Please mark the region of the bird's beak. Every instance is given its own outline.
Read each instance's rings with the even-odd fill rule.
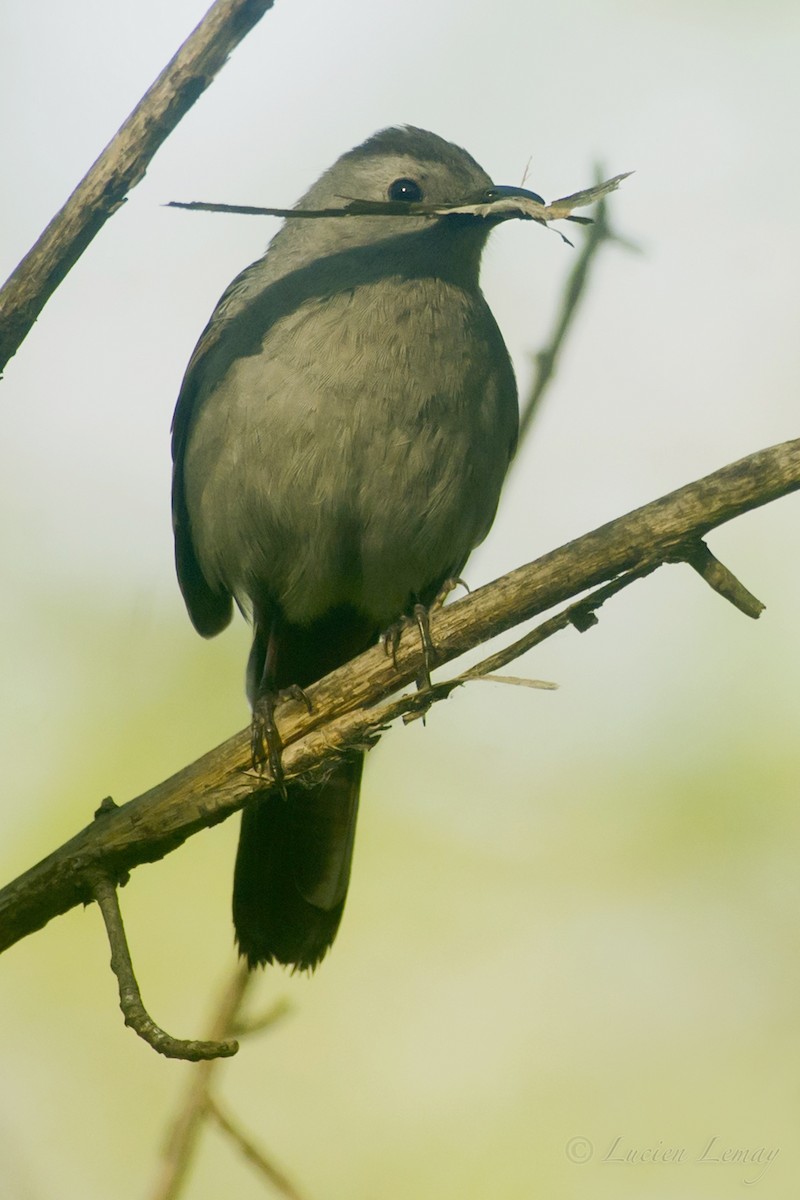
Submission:
[[[491,186],[469,197],[457,206],[452,207],[452,212],[468,214],[497,223],[511,218],[537,219],[536,210],[545,207],[545,201],[536,193],[522,187],[491,184]]]
[[[493,223],[499,223],[506,220],[523,217],[528,219],[535,218],[535,208],[545,207],[545,201],[537,193],[522,187],[502,185],[492,185],[484,194],[484,207],[482,215]]]
[[[523,187],[500,185],[492,185],[485,194],[485,200],[490,202],[494,199],[507,198],[526,198],[530,201],[543,205],[545,204],[544,199],[536,193]]]

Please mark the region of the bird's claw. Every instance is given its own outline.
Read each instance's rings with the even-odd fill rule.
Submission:
[[[430,607],[430,611],[436,611],[442,607],[447,599],[453,591],[460,586],[469,594],[471,589],[463,578],[459,576],[453,576],[447,578],[441,586]]]
[[[422,603],[415,603],[413,610],[413,619],[419,632],[421,641],[423,662],[421,671],[416,681],[418,690],[431,690],[431,671],[436,664],[437,656],[435,647],[430,632],[429,611]]]
[[[397,669],[397,651],[399,647],[402,635],[403,626],[408,623],[408,618],[401,618],[380,634],[379,641],[387,657],[391,656],[394,668]]]
[[[448,581],[437,596],[430,610],[419,601],[414,604],[410,615],[404,615],[381,634],[380,642],[387,656],[391,656],[395,669],[397,669],[397,653],[404,630],[413,627],[417,629],[421,640],[423,663],[416,682],[419,690],[429,690],[431,686],[431,671],[437,665],[438,655],[431,636],[429,618],[430,612],[441,606],[449,593],[459,581]]]
[[[283,742],[274,718],[274,713],[278,704],[285,700],[292,699],[304,704],[308,712],[312,712],[311,700],[299,685],[292,685],[280,692],[266,691],[259,696],[254,704],[251,728],[251,756],[254,769],[261,775],[267,763],[276,786],[285,798],[287,794],[282,761]]]

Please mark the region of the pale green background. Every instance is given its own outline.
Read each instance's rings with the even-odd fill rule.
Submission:
[[[82,826],[106,793],[121,803],[245,725],[243,626],[206,645],[191,631],[173,576],[168,508],[168,425],[184,366],[213,304],[233,274],[261,251],[275,222],[177,213],[159,206],[171,198],[289,205],[339,153],[388,122],[419,123],[465,145],[500,183],[517,183],[531,155],[530,185],[550,199],[588,184],[597,158],[609,172],[637,169],[613,203],[614,221],[647,252],[606,251],[535,436],[517,465],[492,535],[466,571],[472,586],[741,455],[797,434],[798,342],[800,11],[791,3],[581,1],[569,4],[280,0],[159,153],[147,177],[70,275],[5,373],[0,447],[2,878],[10,879]],[[258,984],[261,1000],[288,995],[295,1014],[224,1068],[224,1095],[248,1128],[314,1200],[410,1197],[676,1200],[795,1195],[800,1170],[800,972],[797,498],[789,498],[711,536],[711,546],[769,606],[758,624],[733,611],[684,567],[665,568],[609,605],[590,634],[564,633],[514,669],[560,682],[556,694],[474,685],[435,710],[427,725],[393,731],[369,759],[351,896],[336,950],[311,981],[270,973]],[[148,1195],[166,1126],[192,1068],[161,1061],[122,1026],[98,912],[91,909],[62,917],[0,959],[0,1193],[4,1200],[127,1200]],[[0,23],[2,275],[11,269],[202,13],[203,3],[12,3]],[[175,1034],[197,1036],[233,961],[228,903],[236,823],[230,821],[134,876],[122,896],[138,974],[153,1015]],[[484,283],[526,386],[574,253],[542,229],[518,223],[495,234],[485,261]],[[253,1171],[212,1131],[187,1194],[200,1200],[263,1195]],[[779,1151],[769,1170],[696,1160],[714,1135],[719,1149]],[[603,1162],[617,1136],[622,1150],[683,1148],[682,1163]]]

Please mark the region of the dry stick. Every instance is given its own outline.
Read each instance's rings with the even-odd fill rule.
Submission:
[[[212,1083],[216,1076],[219,1058],[203,1062],[193,1069],[190,1087],[171,1130],[165,1147],[158,1177],[149,1200],[176,1200],[186,1180],[209,1109],[209,1097]],[[237,1032],[247,1034],[253,1030],[250,1024],[239,1029],[238,1015],[250,986],[256,977],[242,962],[233,972],[222,994],[209,1028],[209,1040],[217,1041]],[[259,1029],[273,1024],[289,1010],[287,1002],[279,1001],[256,1023]]]
[[[703,541],[699,540],[691,546],[684,557],[686,562],[696,570],[711,587],[747,616],[757,619],[766,606],[746,589],[724,564],[718,561]]]
[[[122,205],[128,193],[143,177],[156,151],[226,62],[231,52],[270,7],[274,0],[217,0],[156,80],[0,291],[0,373],[23,341],[47,301],[110,216]]]
[[[103,916],[111,950],[111,968],[118,981],[121,1008],[126,1024],[150,1045],[165,1057],[183,1059],[195,1062],[234,1055],[239,1048],[235,1040],[205,1041],[176,1039],[156,1025],[145,1010],[133,969],[118,901],[116,885],[98,869],[87,874],[91,882],[92,892]]]
[[[347,218],[371,216],[411,219],[461,214],[483,218],[533,220],[546,226],[552,221],[567,220],[590,226],[593,219],[574,215],[574,209],[598,203],[633,173],[627,172],[602,181],[584,190],[548,203],[532,193],[524,194],[491,187],[475,198],[439,203],[356,199],[320,209],[270,207],[198,201],[169,201],[166,206],[186,210],[244,215],[268,216],[294,220],[311,219]],[[555,230],[564,241],[570,242],[560,231]]]
[[[696,543],[712,528],[800,488],[800,438],[751,455],[605,525],[488,584],[460,600],[431,613],[430,630],[440,665],[509,629],[618,576],[652,563],[691,559],[696,553]],[[104,805],[95,821],[0,892],[0,951],[41,927],[55,916],[93,898],[89,872],[96,867],[115,880],[135,866],[164,856],[200,829],[217,824],[250,801],[256,788],[270,785],[269,772],[260,779],[249,772],[250,732],[245,729],[167,780],[123,806]],[[276,713],[284,746],[283,765],[287,779],[306,773],[350,747],[371,745],[389,721],[426,706],[425,694],[412,693],[386,703],[382,698],[415,680],[422,665],[418,639],[411,630],[403,635],[394,663],[378,645],[308,689],[313,711],[290,699]]]
[[[652,573],[662,564],[660,560],[651,560],[621,576],[543,622],[521,638],[475,665],[459,677],[465,682],[474,679],[494,679],[493,672],[500,670],[510,662],[532,649],[554,634],[572,625],[580,632],[584,632],[599,622],[595,611],[610,598],[632,583]],[[535,686],[543,686],[541,681],[533,681]],[[499,676],[497,681],[502,681],[505,677]]]
[[[665,562],[685,562],[694,568],[712,588],[747,616],[757,619],[766,606],[746,589],[727,567],[716,559],[704,542],[700,540],[688,542],[672,555],[664,559],[658,558],[644,561],[638,566],[568,607],[505,648],[478,663],[460,676],[458,680],[466,682],[473,679],[495,679],[499,682],[518,682],[527,686],[547,689],[558,686],[535,680],[510,680],[503,676],[496,677],[491,674],[527,652],[557,632],[571,625],[583,633],[598,623],[596,612],[607,600],[632,583],[649,575]]]

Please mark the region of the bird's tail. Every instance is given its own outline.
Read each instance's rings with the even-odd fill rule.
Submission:
[[[243,812],[234,878],[233,915],[238,948],[251,967],[276,962],[299,969],[315,969],[334,941],[344,908],[350,873],[364,754],[339,762],[327,776],[308,785],[288,783],[285,796],[275,789],[252,801]]]

